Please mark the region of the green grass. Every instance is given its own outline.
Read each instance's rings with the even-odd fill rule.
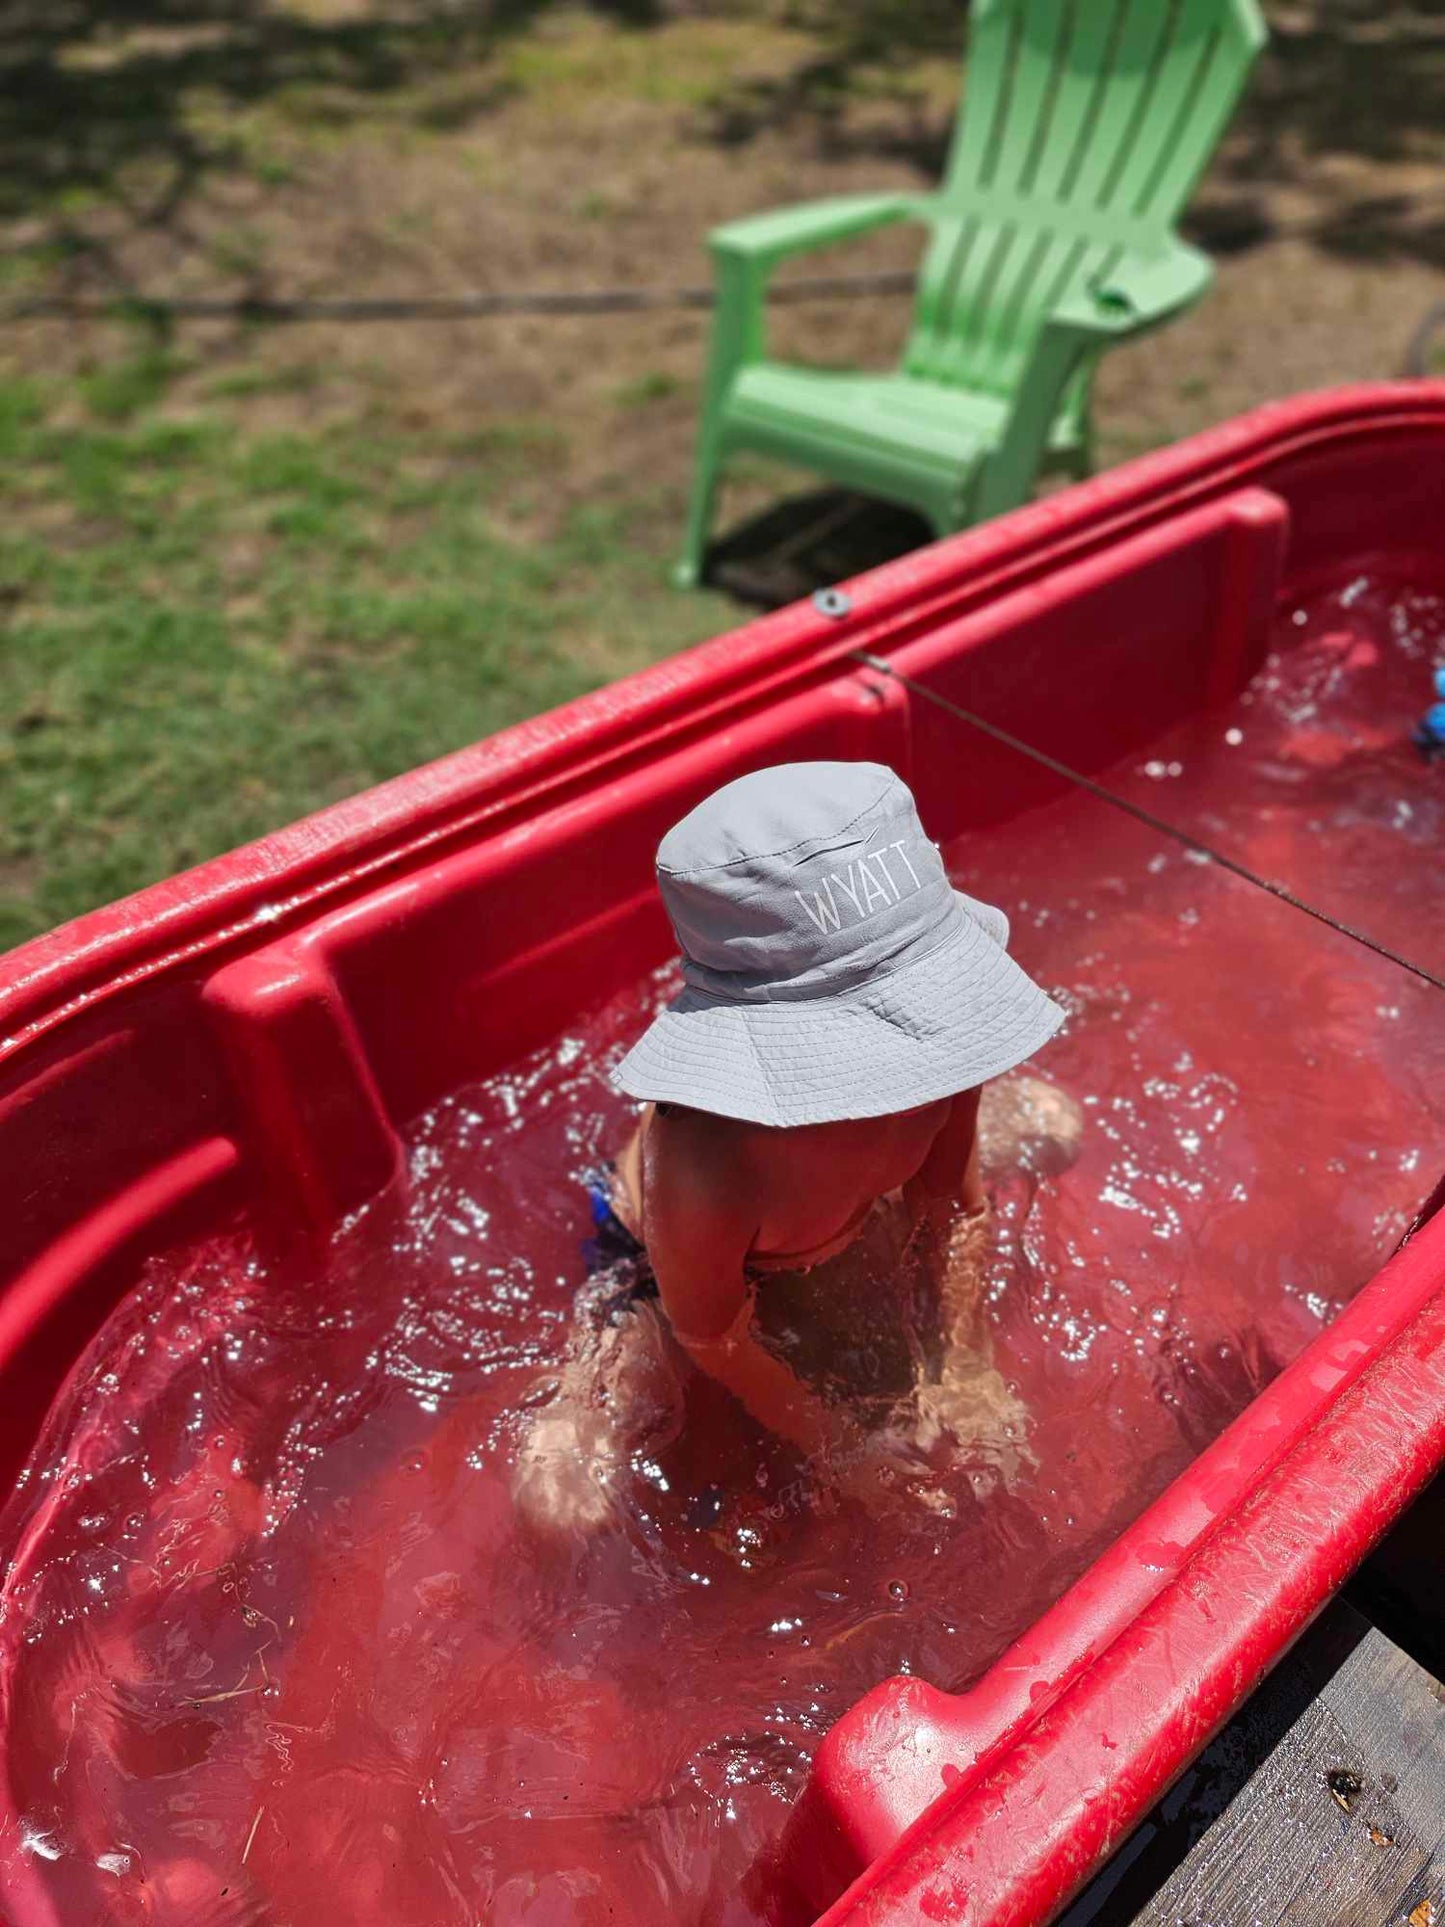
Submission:
[[[135,352],[102,366],[79,382],[79,394],[91,414],[111,422],[125,422],[163,398],[175,377],[183,370],[183,363],[161,343],[149,343]]]
[[[567,514],[554,535],[519,535],[520,512],[564,453],[547,424],[523,421],[464,438],[412,437],[360,423],[303,435],[243,431],[218,410],[177,420],[159,405],[167,372],[140,355],[68,387],[0,382],[0,783],[7,801],[0,827],[0,947],[184,867],[713,632],[734,619],[718,601],[673,592],[658,532],[676,523],[678,505],[648,493]]]
[[[645,407],[654,402],[670,399],[681,390],[682,384],[676,376],[666,370],[649,370],[623,383],[617,390],[617,399],[620,405],[631,408]]]

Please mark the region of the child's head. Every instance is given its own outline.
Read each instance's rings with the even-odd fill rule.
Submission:
[[[620,1064],[614,1080],[628,1093],[776,1127],[894,1114],[980,1084],[1032,1055],[1058,1028],[1064,1014],[1006,954],[1008,923],[1002,912],[952,889],[935,845],[925,837],[909,789],[891,769],[862,761],[779,765],[738,779],[714,793],[667,833],[658,852],[658,880],[683,956],[684,990]]]

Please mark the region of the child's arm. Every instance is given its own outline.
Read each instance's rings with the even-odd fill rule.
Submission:
[[[761,1344],[751,1330],[752,1296],[744,1268],[757,1229],[752,1202],[754,1192],[743,1173],[720,1168],[711,1159],[673,1156],[664,1169],[649,1172],[645,1229],[647,1248],[665,1312],[682,1347],[701,1369],[733,1393],[757,1422],[811,1456],[827,1450],[838,1430],[822,1401],[783,1362]]]
[[[917,1174],[905,1186],[905,1194],[915,1211],[935,1214],[979,1211],[987,1206],[981,1177],[978,1132],[979,1110],[982,1086],[955,1095],[946,1119]]]
[[[919,1218],[929,1220],[943,1249],[940,1289],[944,1343],[949,1350],[964,1350],[976,1343],[980,1284],[988,1240],[988,1204],[981,1177],[978,1126],[980,1087],[957,1095],[922,1167],[905,1188],[906,1199]]]
[[[678,1329],[678,1338],[698,1366],[733,1393],[755,1421],[811,1458],[823,1457],[841,1440],[842,1428],[834,1422],[820,1399],[782,1361],[759,1342],[750,1329],[752,1305],[746,1298],[732,1326],[720,1335],[700,1338]]]

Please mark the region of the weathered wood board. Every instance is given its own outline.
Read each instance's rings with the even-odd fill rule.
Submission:
[[[1349,1927],[1445,1927],[1445,1688],[1351,1608],[1336,1603],[1063,1919],[1071,1927]]]

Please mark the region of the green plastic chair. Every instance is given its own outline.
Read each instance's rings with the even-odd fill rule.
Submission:
[[[1213,272],[1207,257],[1177,238],[1172,228],[1213,151],[1267,35],[1254,0],[973,0],[966,104],[939,192],[849,196],[740,219],[709,235],[719,288],[680,584],[695,586],[702,571],[719,468],[743,447],[786,458],[862,492],[913,506],[943,535],[1023,503],[1045,466],[1084,476],[1093,464],[1089,393],[1101,350],[1177,314],[1205,291]],[[764,311],[768,278],[783,260],[906,219],[931,227],[909,343],[896,373],[828,372],[768,359]]]

